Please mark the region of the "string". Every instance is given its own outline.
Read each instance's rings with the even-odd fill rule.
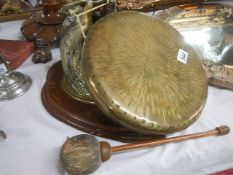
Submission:
[[[84,39],[86,39],[86,37],[85,33],[83,29],[84,28],[81,23],[80,19],[80,15],[81,16],[88,13],[100,8],[108,4],[109,2],[109,0],[107,0],[107,2],[103,4],[100,5],[88,10],[78,14],[79,15],[75,14],[75,15],[77,19],[79,25]]]

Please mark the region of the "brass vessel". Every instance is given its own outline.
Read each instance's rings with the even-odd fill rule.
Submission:
[[[65,76],[63,77],[62,84],[63,89],[72,97],[77,100],[81,101],[85,103],[94,104],[93,98],[87,89],[86,85],[82,78],[82,75],[80,70],[80,66],[81,52],[84,42],[84,38],[81,31],[81,26],[84,32],[86,33],[92,23],[92,17],[91,13],[83,15],[80,19],[82,26],[78,25],[77,18],[76,14],[90,9],[94,6],[92,1],[86,1],[82,2],[67,4],[62,10],[70,15],[64,20],[63,27],[64,32],[62,38],[61,37],[60,49],[62,61],[63,68]]]

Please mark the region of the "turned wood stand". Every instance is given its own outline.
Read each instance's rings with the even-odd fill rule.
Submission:
[[[21,31],[24,36],[30,41],[34,41],[37,45],[37,49],[34,54],[32,59],[34,63],[45,63],[51,60],[52,58],[51,51],[51,47],[55,46],[59,43],[61,27],[63,22],[65,18],[64,14],[60,12],[60,10],[63,4],[63,0],[42,0],[43,13],[38,13],[32,16],[22,24]]]

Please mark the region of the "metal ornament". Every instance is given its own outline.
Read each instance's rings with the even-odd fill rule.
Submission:
[[[92,103],[93,96],[99,108],[108,116],[115,121],[138,132],[148,134],[165,134],[181,130],[186,128],[196,120],[200,114],[204,106],[207,94],[207,79],[201,62],[199,57],[194,50],[183,41],[183,37],[169,25],[163,22],[137,12],[123,12],[113,13],[101,19],[94,24],[88,32],[87,39],[85,35],[91,22],[90,13],[84,14],[80,19],[75,18],[76,11],[80,11],[80,8],[69,10],[74,13],[73,17],[66,19],[64,25],[66,29],[61,40],[61,54],[63,67],[65,74],[62,84],[63,88],[69,95],[78,100],[87,103]],[[85,4],[83,12],[88,11],[88,4]],[[130,25],[134,23],[132,31]],[[105,21],[106,25],[101,26]],[[116,22],[116,24],[111,24],[111,22]],[[107,28],[112,25],[115,27]],[[85,39],[84,47],[82,44]],[[94,35],[99,32],[98,36]],[[159,32],[163,29],[163,33]],[[150,25],[151,30],[148,29]]]
[[[75,14],[88,10],[93,8],[93,1],[88,2],[83,2],[82,8],[78,3],[72,3],[68,5],[64,6],[63,11],[69,15],[65,20],[63,24],[63,28],[64,32],[62,38],[61,37],[60,49],[62,61],[63,68],[65,76],[63,78],[62,82],[62,86],[65,92],[75,99],[88,104],[94,104],[94,100],[87,88],[85,83],[82,78],[82,73],[81,75],[80,67],[81,51],[83,46],[84,38],[82,31],[86,33],[92,23],[92,17],[91,13],[86,14],[81,17],[80,21]],[[82,26],[78,25],[78,20],[82,25]]]
[[[62,81],[62,86],[64,90],[68,95],[77,100],[89,104],[95,104],[94,100],[87,87],[85,82],[83,81],[82,74],[80,69],[82,48],[86,37],[86,33],[87,33],[92,24],[92,12],[97,9],[110,4],[114,2],[108,0],[107,2],[94,7],[94,5],[102,1],[95,0],[97,1],[84,0],[79,2],[70,3],[65,5],[62,10],[68,17],[64,21],[62,29],[64,33],[61,39],[60,48],[61,55],[63,68],[65,74]]]
[[[31,78],[30,77],[19,72],[12,71],[7,68],[7,65],[2,54],[0,52],[0,101],[10,100],[23,94],[28,90],[32,82]]]
[[[186,43],[180,33],[168,24],[160,20],[138,12],[126,11],[124,12],[112,13],[106,16],[95,23],[89,31],[83,49],[81,69],[84,79],[100,110],[113,120],[140,133],[155,134],[166,134],[182,130],[191,125],[199,116],[205,104],[207,93],[207,78],[200,58],[192,47]]]
[[[65,74],[62,81],[62,86],[64,90],[68,95],[77,100],[86,103],[90,104],[94,104],[95,102],[87,87],[85,82],[83,81],[82,74],[80,69],[80,65],[81,55],[83,44],[85,40],[85,36],[92,24],[92,13],[89,13],[93,10],[99,7],[95,5],[106,5],[106,8],[102,8],[102,10],[98,11],[103,16],[109,13],[124,10],[135,10],[147,12],[151,12],[155,10],[164,9],[176,5],[187,4],[193,2],[192,0],[186,0],[179,2],[176,0],[170,0],[166,1],[160,0],[156,1],[150,0],[143,0],[139,1],[133,0],[108,0],[106,4],[105,1],[97,1],[84,0],[76,2],[69,3],[64,6],[62,11],[67,14],[67,18],[65,20],[63,24],[63,35],[61,39],[60,47],[63,69]],[[83,14],[80,18],[77,18],[77,15]],[[198,0],[198,2],[202,2],[205,0]],[[210,1],[206,0],[204,1]]]

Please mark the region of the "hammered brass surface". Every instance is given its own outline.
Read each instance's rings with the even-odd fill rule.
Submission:
[[[150,133],[165,134],[181,130],[192,124],[199,116],[204,106],[207,93],[207,79],[200,59],[192,47],[185,42],[179,32],[169,25],[155,18],[136,12],[129,12],[123,12],[113,13],[99,20],[89,31],[85,42],[81,67],[85,81],[99,108],[107,114],[111,119],[139,132],[146,133]],[[179,48],[188,53],[188,59],[186,64],[178,61],[177,56]]]
[[[84,11],[89,10],[94,6],[92,1],[88,2],[84,3],[83,8],[78,6],[78,2],[70,4],[65,6],[64,11],[69,16],[65,20],[63,24],[63,31],[64,29],[63,35],[61,39],[60,48],[61,57],[64,73],[64,75],[61,84],[64,90],[68,95],[77,100],[89,104],[94,104],[93,98],[86,87],[85,82],[83,81],[79,66],[80,64],[80,60],[81,52],[84,40],[81,30],[81,26],[78,23],[75,14],[69,14],[67,8],[71,11],[80,12]],[[82,29],[86,33],[89,27],[92,23],[92,17],[91,13],[89,13],[84,15],[79,19],[82,24]]]

